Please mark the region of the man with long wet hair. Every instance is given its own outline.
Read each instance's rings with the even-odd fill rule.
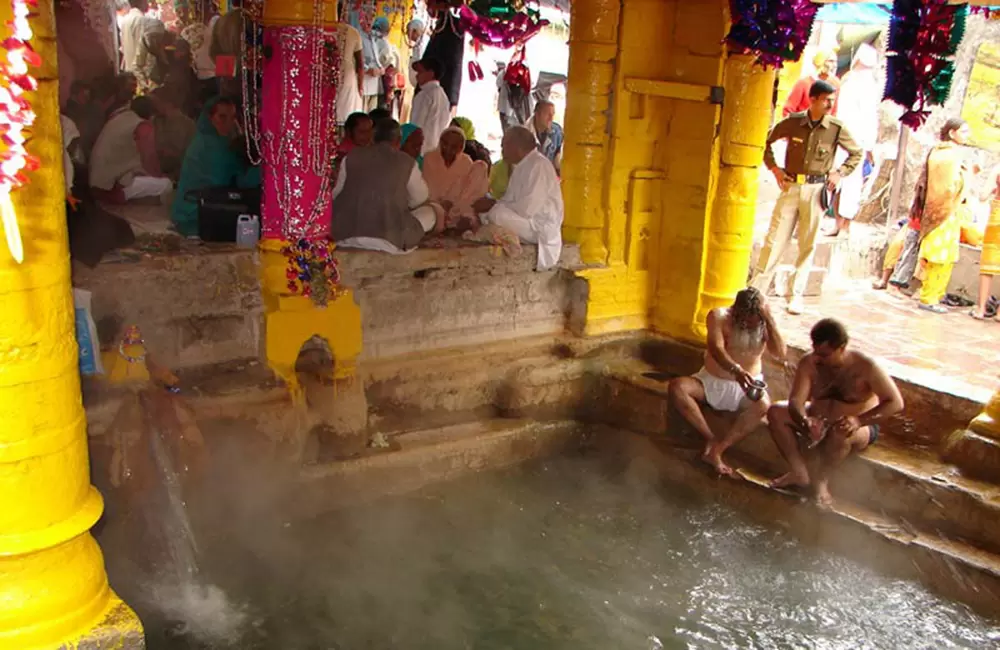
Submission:
[[[671,401],[677,410],[706,441],[702,459],[723,475],[733,475],[733,470],[721,460],[724,451],[744,438],[763,421],[770,404],[764,386],[762,372],[762,357],[765,350],[782,361],[786,354],[786,347],[762,293],[754,288],[746,288],[738,293],[732,307],[713,309],[707,316],[708,339],[703,368],[692,376],[674,379],[669,386]],[[739,413],[727,432],[721,439],[714,435],[701,410],[703,404],[717,411]]]

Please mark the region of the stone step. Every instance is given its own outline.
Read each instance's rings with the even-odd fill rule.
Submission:
[[[577,422],[568,420],[544,422],[525,419],[482,419],[443,427],[408,431],[393,436],[393,450],[371,450],[360,458],[308,465],[302,469],[291,490],[292,496],[288,505],[294,516],[307,516],[349,505],[356,505],[388,495],[412,492],[426,485],[485,470],[508,467],[533,458],[552,456],[574,448],[582,439],[581,427]]]
[[[699,460],[701,445],[698,441],[680,436],[631,434],[619,431],[599,431],[588,437],[589,444],[599,449],[640,485],[652,480],[662,481],[664,488],[712,503],[726,504],[765,526],[779,525],[804,544],[821,547],[874,567],[881,573],[905,580],[918,580],[946,598],[963,601],[988,616],[994,615],[1000,606],[1000,556],[960,540],[944,538],[932,529],[925,529],[846,500],[838,500],[830,510],[823,510],[800,498],[768,488],[762,476],[749,473],[746,480],[720,480],[710,468]]]
[[[831,490],[838,502],[877,512],[897,526],[919,529],[947,540],[964,543],[988,553],[1000,554],[1000,538],[996,535],[1000,519],[1000,487],[961,476],[954,467],[931,457],[920,457],[910,452],[903,452],[886,444],[876,444],[858,455],[848,459],[831,478]],[[768,476],[775,476],[787,470],[764,426],[731,451],[731,461],[738,464],[743,463]],[[727,424],[714,418],[722,428]]]

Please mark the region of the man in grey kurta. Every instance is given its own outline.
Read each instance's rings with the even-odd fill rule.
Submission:
[[[355,148],[344,158],[333,193],[334,198],[331,234],[340,247],[369,249],[392,253],[403,253],[414,249],[425,234],[434,227],[436,220],[435,212],[428,202],[429,196],[428,188],[414,159],[399,150],[401,138],[400,125],[394,120],[389,119],[378,122],[375,129],[373,146]]]

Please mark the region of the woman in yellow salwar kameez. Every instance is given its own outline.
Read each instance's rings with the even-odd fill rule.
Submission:
[[[967,174],[962,147],[969,137],[969,128],[963,120],[953,117],[946,122],[940,134],[941,140],[929,154],[922,182],[925,194],[920,219],[921,238],[919,255],[922,286],[919,293],[920,308],[937,313],[946,313],[946,309],[939,304],[946,292],[953,268],[958,259],[960,247],[962,202],[967,184]]]

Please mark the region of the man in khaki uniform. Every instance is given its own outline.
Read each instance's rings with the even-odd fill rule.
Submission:
[[[833,107],[836,88],[824,81],[816,81],[809,90],[810,106],[807,111],[792,114],[775,125],[767,139],[764,162],[775,176],[782,191],[775,205],[769,230],[751,281],[752,286],[763,292],[767,290],[776,267],[795,229],[799,248],[788,311],[794,314],[803,312],[802,298],[807,282],[823,211],[820,201],[824,185],[832,194],[843,177],[849,176],[861,161],[863,152],[840,121],[829,115]],[[773,143],[783,139],[788,141],[784,168],[776,164],[772,148]],[[850,155],[839,169],[831,171],[838,145]]]

